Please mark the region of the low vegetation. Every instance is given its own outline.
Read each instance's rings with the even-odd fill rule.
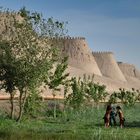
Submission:
[[[139,90],[135,90],[133,87],[132,90],[128,90],[122,89],[120,87],[119,92],[114,92],[110,97],[109,102],[112,103],[117,103],[119,101],[122,103],[127,105],[128,106],[133,106],[135,103],[140,101],[140,94]]]
[[[39,118],[25,119],[21,121],[23,122],[18,123],[12,120],[6,119],[8,118],[2,118],[5,116],[0,116],[1,117],[0,122],[0,139],[5,140],[26,140],[30,139],[41,140],[63,140],[67,139],[74,140],[80,139],[85,140],[89,139],[90,140],[139,140],[140,134],[139,132],[140,128],[140,114],[139,109],[140,105],[138,104],[137,104],[133,107],[129,107],[129,108],[125,106],[123,108],[126,120],[125,124],[125,128],[121,129],[120,128],[118,123],[116,127],[110,127],[112,128],[105,129],[103,123],[103,119],[102,119],[105,112],[105,106],[104,104],[100,104],[99,109],[98,108],[84,107],[82,109],[76,110],[65,110],[65,114],[59,110],[60,112],[57,111],[58,115],[56,119],[53,118],[53,114],[49,116],[45,115],[45,118]]]

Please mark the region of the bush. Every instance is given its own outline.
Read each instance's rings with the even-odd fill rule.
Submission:
[[[32,90],[32,91],[27,98],[26,102],[25,103],[24,109],[24,113],[26,116],[27,117],[37,117],[40,113],[42,106],[43,108],[42,98],[39,94],[37,90],[33,89],[35,90]]]
[[[139,91],[134,89],[133,87],[132,90],[128,91],[129,90],[121,89],[120,87],[119,92],[114,92],[110,97],[109,102],[111,103],[115,103],[119,101],[120,101],[124,104],[128,106],[133,106],[139,99],[139,95],[140,97]]]

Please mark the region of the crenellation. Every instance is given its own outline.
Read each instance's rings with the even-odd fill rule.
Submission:
[[[120,65],[121,65],[129,67],[136,67],[132,64],[121,62],[117,62],[119,66]]]
[[[132,64],[125,63],[121,62],[118,62],[118,65],[123,73],[126,77],[131,77],[135,78],[140,79],[140,71]]]
[[[94,55],[99,54],[113,54],[113,52],[109,51],[95,51],[97,52],[92,52],[93,55],[96,54]]]
[[[78,40],[76,41],[80,40],[84,40],[85,42],[85,38],[83,37],[75,37],[66,36],[62,37],[48,37],[48,39],[53,40],[73,40],[71,41],[76,40],[74,41]]]
[[[126,80],[117,63],[114,57],[112,52],[106,51],[108,52],[102,52],[98,51],[100,52],[92,52],[93,55],[95,59],[102,74],[103,75],[107,77],[109,77],[113,79],[117,79],[118,81],[122,81],[126,82]]]

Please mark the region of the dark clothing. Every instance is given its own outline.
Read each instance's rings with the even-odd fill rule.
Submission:
[[[115,111],[113,109],[110,114],[110,124],[112,127],[113,123],[115,127],[116,125],[116,115],[117,115]]]

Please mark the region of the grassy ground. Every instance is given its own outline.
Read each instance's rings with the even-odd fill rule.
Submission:
[[[5,118],[4,117],[3,115],[0,115],[0,140],[32,140],[30,139],[39,140],[140,140],[140,109],[139,111],[140,104],[135,105],[135,106],[130,108],[126,107],[123,108],[125,115],[126,120],[125,124],[125,128],[121,129],[120,130],[119,126],[116,127],[112,127],[105,129],[103,123],[103,117],[105,110],[104,106],[100,106],[100,108],[99,109],[93,108],[84,108],[78,111],[69,110],[64,113],[60,114],[58,118],[56,119],[51,118],[53,117],[47,117],[44,119],[38,119],[24,120],[20,123],[15,122]]]

